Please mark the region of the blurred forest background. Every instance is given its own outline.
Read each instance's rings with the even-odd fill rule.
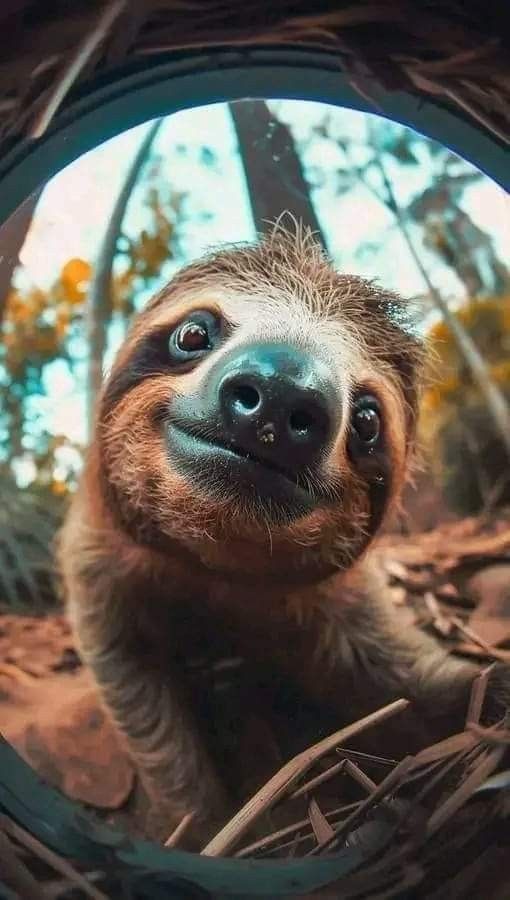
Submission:
[[[286,209],[311,226],[340,269],[372,277],[418,302],[423,332],[432,347],[431,382],[424,395],[420,427],[423,466],[407,499],[409,517],[394,527],[428,529],[440,518],[490,514],[510,501],[510,203],[486,177],[445,148],[400,125],[371,116],[314,103],[245,101],[181,113],[127,132],[80,159],[29,200],[0,231],[0,492],[0,604],[11,609],[43,610],[55,599],[51,545],[70,493],[74,490],[101,380],[135,312],[174,271],[212,243],[249,239]]]

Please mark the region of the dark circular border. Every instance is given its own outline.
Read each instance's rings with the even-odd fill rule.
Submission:
[[[477,129],[467,119],[445,107],[402,91],[387,91],[374,85],[370,102],[351,85],[335,54],[314,50],[272,46],[254,49],[212,49],[166,54],[154,58],[144,67],[139,63],[98,78],[70,97],[67,105],[57,116],[48,132],[41,139],[20,141],[0,162],[0,222],[4,221],[33,191],[78,157],[121,132],[152,119],[197,106],[249,97],[311,100],[373,113],[409,126],[426,136],[440,142],[468,161],[506,189],[510,191],[510,156],[508,147],[487,133]]]
[[[33,191],[82,154],[123,131],[157,117],[200,105],[249,97],[312,100],[377,114],[411,127],[450,148],[508,190],[510,186],[509,148],[448,108],[401,91],[389,92],[374,86],[371,103],[353,88],[334,54],[315,50],[273,46],[254,49],[213,49],[175,53],[154,58],[144,66],[138,63],[101,77],[75,92],[42,139],[21,141],[0,162],[0,222],[6,220]],[[168,896],[167,889],[182,890],[181,897],[192,886],[227,897],[285,896],[315,889],[345,875],[363,862],[360,848],[352,847],[323,859],[273,862],[207,858],[164,849],[148,842],[136,841],[109,828],[97,826],[79,807],[43,783],[0,736],[0,807],[43,841],[61,853],[90,864],[115,866],[151,897]]]

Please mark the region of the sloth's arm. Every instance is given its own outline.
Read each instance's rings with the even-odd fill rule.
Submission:
[[[146,829],[153,838],[166,838],[186,814],[193,813],[192,837],[200,842],[210,836],[210,830],[220,826],[228,812],[226,798],[200,735],[190,707],[184,698],[178,672],[173,670],[171,662],[155,655],[153,648],[146,643],[138,627],[137,608],[150,603],[146,583],[119,571],[119,560],[101,552],[96,555],[88,549],[82,555],[78,546],[73,543],[72,552],[76,564],[67,565],[67,600],[69,613],[84,661],[91,667],[105,704],[126,741],[149,804]],[[168,644],[165,651],[171,656]]]
[[[398,697],[411,699],[413,714],[406,718],[414,732],[440,738],[464,727],[474,678],[479,674],[481,668],[453,656],[432,637],[407,621],[394,606],[377,574],[369,573],[358,584],[356,589],[342,597],[333,591],[330,600],[319,608],[316,615],[313,639],[317,646],[315,657],[318,666],[304,668],[302,677],[317,696],[331,706],[354,718]],[[490,673],[482,719],[488,722],[501,718],[510,706],[510,667],[497,664]]]

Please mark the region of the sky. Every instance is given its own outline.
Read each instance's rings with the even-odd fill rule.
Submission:
[[[313,201],[334,262],[342,270],[376,278],[384,285],[410,297],[424,292],[423,282],[386,210],[363,186],[338,197],[332,185],[341,158],[333,143],[316,138],[309,142],[310,129],[329,113],[337,134],[362,139],[366,128],[366,114],[303,101],[277,101],[270,104],[277,115],[291,126],[294,137],[303,143],[303,161],[307,170],[326,173],[322,186],[313,191]],[[254,232],[249,203],[230,116],[224,103],[179,112],[166,119],[153,148],[161,158],[161,175],[174,190],[186,192],[186,223],[182,237],[185,262],[199,255],[212,244],[253,239]],[[124,176],[149,125],[145,124],[120,135],[82,156],[52,179],[45,188],[21,255],[22,269],[18,275],[19,286],[34,284],[46,289],[56,278],[62,265],[74,256],[94,260]],[[55,434],[65,434],[81,444],[85,439],[84,398],[79,372],[73,378],[63,362],[49,367],[46,378],[47,396],[34,401]],[[510,200],[499,187],[485,177],[464,192],[463,205],[477,225],[492,234],[501,258],[510,259]],[[421,189],[431,176],[425,146],[422,166],[394,168],[392,184],[403,202]],[[457,298],[463,292],[457,278],[423,250],[423,259],[444,295]],[[136,234],[142,226],[145,213],[140,192],[135,190],[125,220],[125,232]],[[161,279],[170,278],[176,263],[167,264]],[[360,256],[359,246],[369,243],[377,248]],[[110,362],[121,334],[113,342],[106,362]]]

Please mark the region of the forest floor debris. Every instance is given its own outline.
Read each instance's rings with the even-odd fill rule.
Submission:
[[[344,747],[342,733],[318,751],[318,744],[285,765],[209,844],[205,854],[270,859],[317,855],[360,844],[366,849],[367,865],[341,882],[341,897],[404,896],[412,888],[416,895],[440,899],[443,877],[458,897],[478,896],[476,887],[491,869],[494,896],[504,896],[496,840],[482,839],[481,865],[473,848],[483,832],[496,835],[509,811],[507,761],[510,734],[504,721],[487,730],[479,722],[489,667],[495,661],[510,661],[510,517],[487,522],[476,518],[446,523],[427,533],[384,536],[376,550],[395,603],[403,608],[404,615],[435,635],[455,653],[478,661],[483,671],[474,684],[464,731],[420,752],[398,760],[384,753],[384,709],[374,714],[381,749],[375,755],[356,748],[356,736],[362,723],[352,723],[352,746]],[[89,674],[79,663],[67,623],[59,613],[38,618],[10,614],[0,615],[0,721],[2,733],[48,781],[107,817],[124,806],[135,782],[133,770],[97,700]],[[83,875],[68,862],[43,854],[13,822],[0,820],[0,840],[9,844],[26,877],[43,867],[48,897],[101,896],[101,873],[87,874],[88,894]],[[289,824],[260,833],[249,830],[260,811],[286,804]],[[387,832],[388,838],[384,853],[373,854],[371,844]],[[169,837],[168,846],[178,846],[187,821]],[[453,872],[447,856],[456,853],[457,866]],[[30,863],[31,855],[39,860],[35,869]],[[322,802],[325,787],[328,803]]]

